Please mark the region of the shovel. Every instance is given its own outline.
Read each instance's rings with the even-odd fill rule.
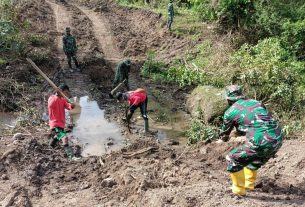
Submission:
[[[126,79],[123,80],[123,81],[110,92],[109,95],[110,98],[114,98],[114,94],[126,81]]]

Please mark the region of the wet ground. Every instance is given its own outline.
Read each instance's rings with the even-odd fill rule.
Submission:
[[[100,156],[106,153],[110,153],[111,151],[115,151],[126,145],[126,143],[123,136],[121,135],[119,126],[105,119],[104,110],[100,109],[96,101],[90,100],[88,96],[80,97],[79,103],[81,107],[76,110],[72,110],[72,116],[73,122],[75,126],[73,130],[73,137],[77,139],[83,147],[82,156]]]
[[[101,109],[98,105],[96,101],[92,100],[87,96],[84,96],[77,99],[77,107],[70,112],[74,126],[73,131],[72,141],[83,146],[83,150],[82,154],[84,157],[93,156],[100,156],[120,149],[128,144],[128,140],[124,135],[124,130],[115,122],[113,122],[105,116],[105,109]],[[149,117],[150,131],[156,134],[155,138],[161,141],[175,140],[185,144],[186,140],[184,133],[188,126],[187,122],[189,118],[185,112],[179,111],[172,111],[168,108],[163,108],[162,112],[167,121],[165,122],[156,121],[158,117],[155,112],[150,114]],[[138,109],[133,117],[131,125],[132,129],[132,133],[143,133],[143,120]],[[151,111],[156,111],[160,107],[157,102],[151,101],[148,105],[148,109]]]
[[[14,128],[15,125],[17,121],[16,118],[17,116],[16,115],[12,113],[8,113],[0,112],[0,135],[2,135],[7,130]]]

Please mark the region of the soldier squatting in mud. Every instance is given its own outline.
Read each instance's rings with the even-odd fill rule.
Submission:
[[[283,136],[284,136],[281,128],[278,123],[267,110],[263,104],[256,100],[246,98],[242,92],[242,87],[235,85],[231,85],[226,88],[226,98],[230,107],[224,114],[224,121],[219,138],[218,143],[220,143],[228,141],[230,133],[235,126],[237,131],[245,134],[248,140],[247,143],[232,150],[226,157],[228,163],[227,170],[230,173],[233,185],[232,186],[232,190],[233,194],[240,196],[246,195],[246,190],[254,190],[257,174],[257,170],[276,154],[276,153],[282,145]]]

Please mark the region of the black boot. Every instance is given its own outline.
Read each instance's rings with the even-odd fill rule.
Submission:
[[[55,137],[56,138],[51,138],[49,143],[49,147],[50,145],[53,149],[58,141],[59,140]]]

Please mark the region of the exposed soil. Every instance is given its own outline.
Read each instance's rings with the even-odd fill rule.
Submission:
[[[256,189],[244,198],[237,198],[231,195],[229,174],[225,171],[225,155],[235,146],[241,144],[236,141],[220,144],[213,143],[208,145],[202,143],[192,146],[176,145],[172,142],[161,143],[153,137],[144,136],[140,133],[129,134],[122,126],[123,135],[132,143],[120,151],[99,157],[82,158],[79,162],[69,161],[65,156],[61,147],[53,149],[48,146],[48,136],[46,123],[30,128],[20,128],[24,135],[14,138],[9,135],[0,135],[0,202],[0,206],[150,206],[224,206],[256,207],[271,206],[305,206],[304,140],[286,140],[276,157],[260,169]],[[121,7],[107,1],[56,1],[34,0],[23,4],[23,18],[30,18],[34,25],[33,32],[45,33],[54,40],[50,46],[53,62],[39,64],[49,76],[67,67],[65,57],[61,50],[61,33],[66,26],[71,26],[79,47],[78,54],[81,64],[82,72],[66,73],[57,81],[69,83],[73,96],[94,95],[105,109],[110,120],[120,120],[119,106],[112,100],[108,99],[114,67],[121,58],[130,57],[134,63],[133,68],[138,68],[143,62],[146,52],[150,49],[158,51],[158,58],[170,60],[177,55],[183,55],[183,50],[192,45],[190,41],[167,32],[164,27],[164,19],[151,11]],[[174,86],[156,86],[140,78],[138,70],[132,70],[131,88],[144,87],[150,91],[155,88],[168,93],[168,97],[173,98],[173,108],[183,105],[179,99],[175,99]],[[17,63],[18,67],[27,67],[30,74],[37,77],[26,63]],[[40,85],[45,83],[40,79]]]

